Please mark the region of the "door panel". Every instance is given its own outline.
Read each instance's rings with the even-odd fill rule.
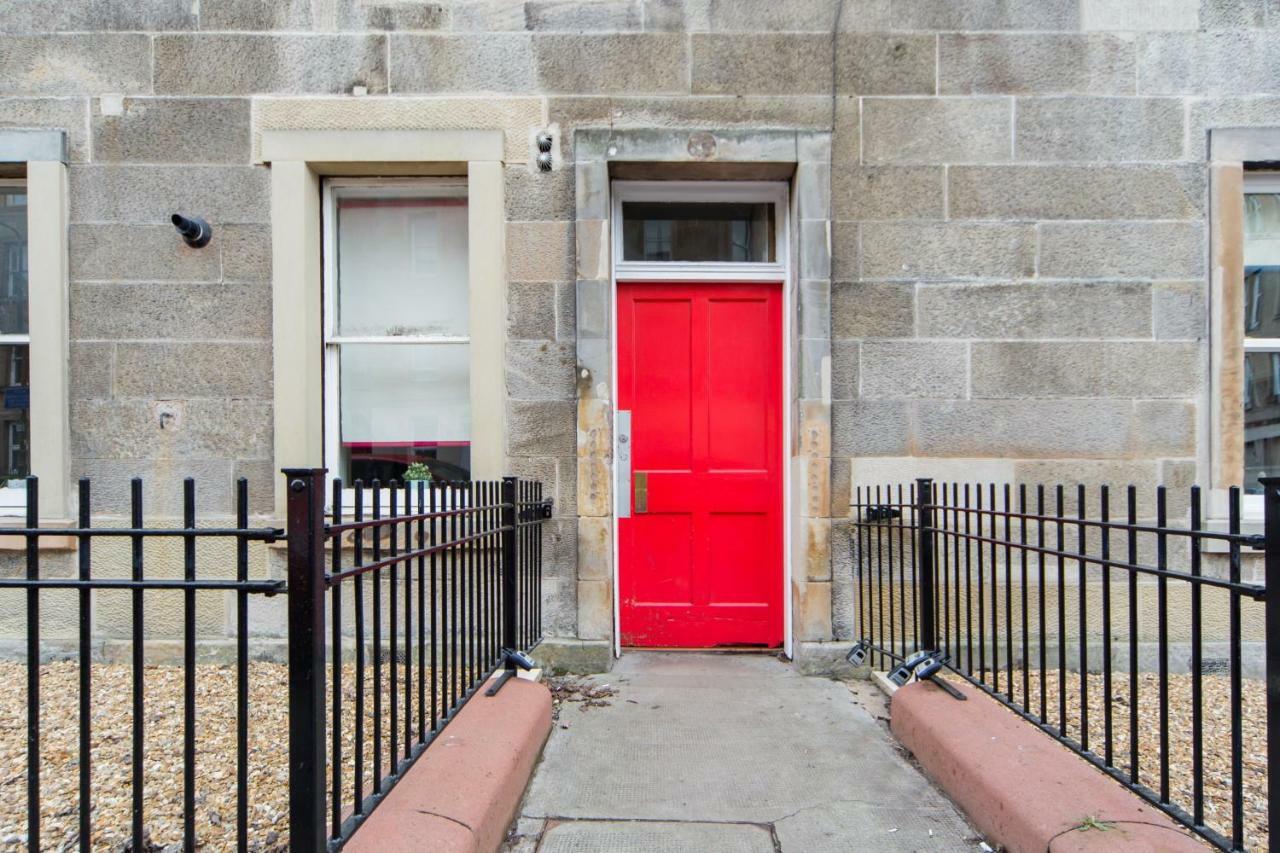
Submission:
[[[618,354],[619,408],[631,411],[632,475],[647,476],[647,510],[641,513],[633,500],[633,517],[618,520],[620,613],[622,643],[633,646],[708,647],[723,645],[779,646],[783,640],[782,431],[782,293],[778,284],[620,283],[618,287]]]

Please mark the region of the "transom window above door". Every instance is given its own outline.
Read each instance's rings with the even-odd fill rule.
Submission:
[[[668,281],[705,276],[709,270],[737,275],[738,280],[780,280],[785,276],[788,185],[770,182],[710,181],[616,181],[613,185],[614,276],[620,280],[634,280],[656,276]]]
[[[325,183],[325,430],[327,466],[344,483],[403,480],[411,465],[423,465],[435,481],[468,480],[471,466],[471,430],[467,188],[457,181],[329,181]]]

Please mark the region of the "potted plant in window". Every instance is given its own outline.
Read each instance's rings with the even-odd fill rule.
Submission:
[[[411,481],[431,481],[433,477],[427,465],[421,462],[415,462],[408,465],[403,476],[403,481],[407,483]]]

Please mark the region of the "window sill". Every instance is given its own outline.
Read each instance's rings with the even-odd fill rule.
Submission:
[[[5,528],[25,528],[25,517],[16,515],[12,516],[0,515],[0,553],[25,552],[27,548],[26,536],[20,535],[4,535]],[[38,550],[42,552],[71,552],[77,549],[76,537],[72,535],[43,535],[38,538]],[[71,519],[40,519],[39,527],[47,529],[71,528],[75,525]],[[5,508],[0,508],[2,514]]]

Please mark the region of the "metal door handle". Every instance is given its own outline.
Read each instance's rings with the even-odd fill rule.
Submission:
[[[616,415],[615,426],[617,435],[616,456],[614,463],[615,475],[614,490],[617,518],[629,518],[631,514],[631,475],[632,463],[631,434],[631,412],[627,410],[619,410]]]
[[[636,472],[634,476],[635,490],[635,511],[637,514],[642,513],[647,513],[648,481],[648,476],[647,472]]]

